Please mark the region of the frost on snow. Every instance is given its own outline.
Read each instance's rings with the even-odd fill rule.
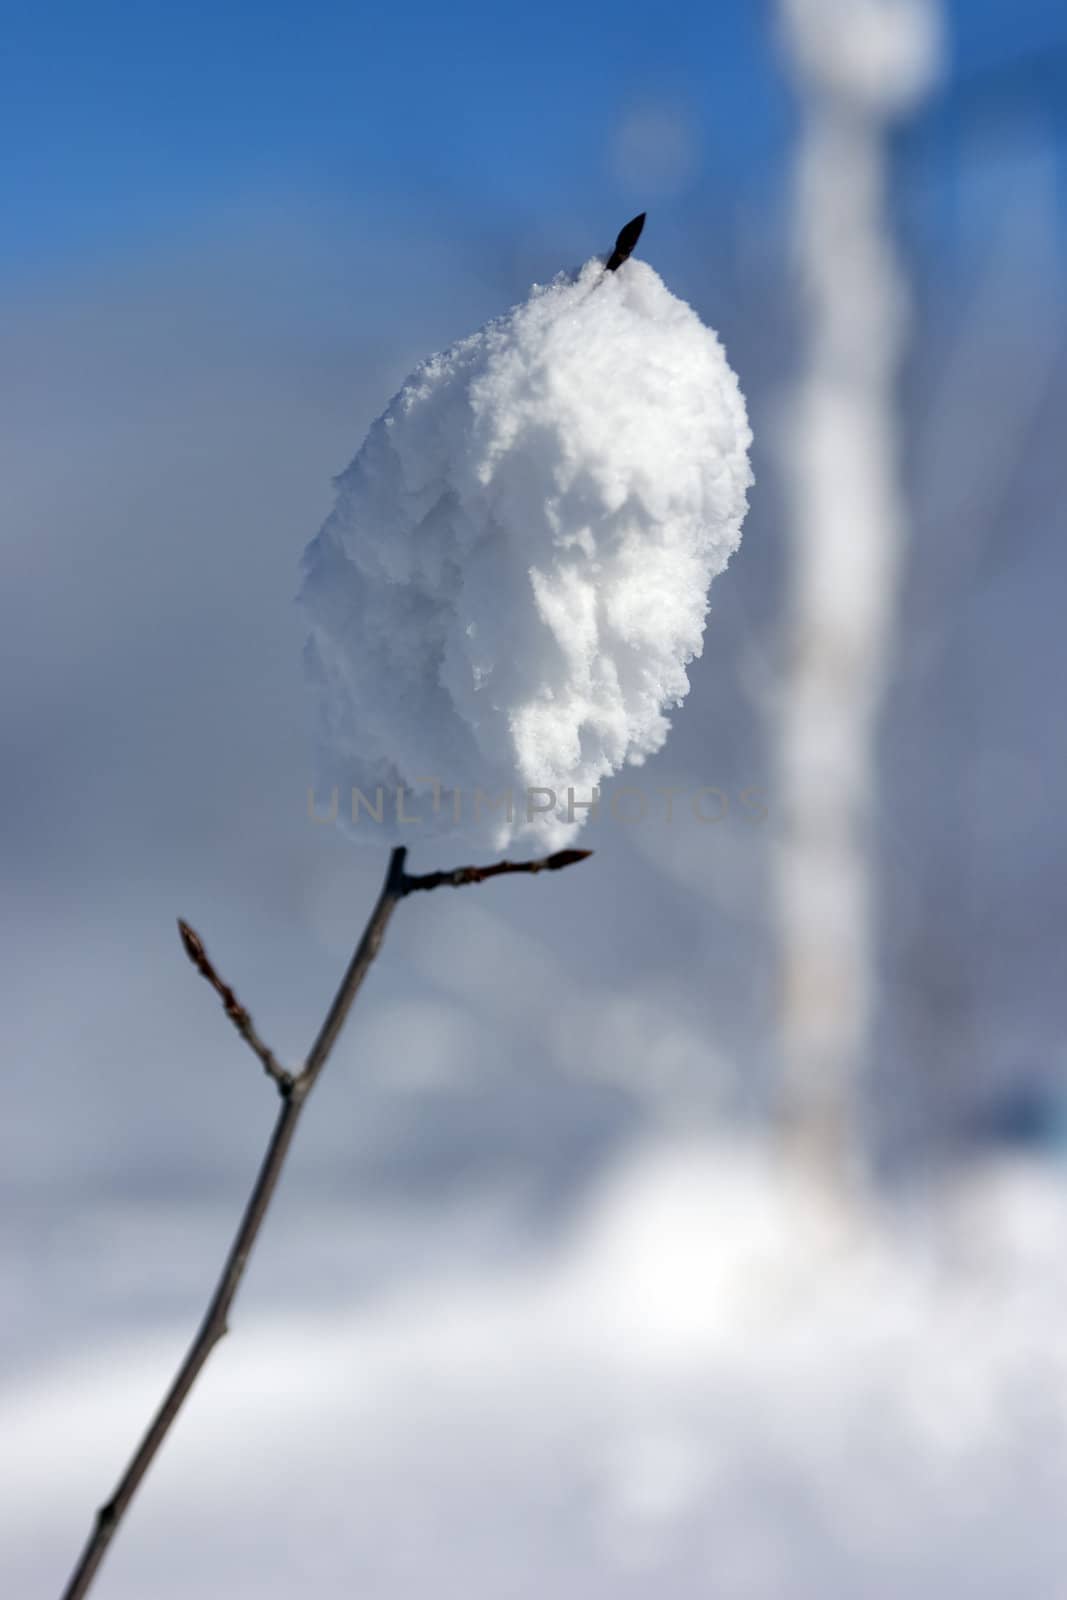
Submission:
[[[318,796],[338,791],[340,817],[351,819],[353,790],[359,790],[357,834],[381,841],[384,825],[418,815],[422,832],[461,825],[497,848],[525,834],[552,848],[576,834],[598,781],[628,763],[640,763],[665,742],[669,712],[688,693],[687,663],[701,651],[709,584],[738,546],[750,476],[745,403],[718,339],[645,263],[631,260],[612,275],[594,258],[577,274],[534,289],[527,301],[419,367],[377,421],[338,484],[337,505],[306,553],[301,601],[310,627],[306,658],[319,703]]]

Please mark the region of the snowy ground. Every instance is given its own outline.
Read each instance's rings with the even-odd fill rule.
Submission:
[[[341,1212],[296,1217],[283,1206],[226,1341],[151,1477],[98,1580],[101,1600],[450,1597],[714,1596],[734,1600],[967,1595],[1052,1600],[1067,1593],[1067,1535],[1061,1515],[1067,1472],[1067,1181],[1036,1165],[989,1166],[892,1216],[842,1212],[749,1153],[706,1145],[659,1145],[615,1168],[551,1246],[509,1246],[494,1209],[363,1233]],[[16,1321],[16,1355],[0,1381],[0,1491],[9,1529],[2,1592],[20,1599],[57,1594],[97,1501],[108,1487],[192,1327],[198,1284],[218,1252],[225,1218],[174,1213],[109,1230],[115,1259],[143,1263],[134,1277],[154,1307],[130,1318],[131,1282],[100,1280],[69,1251],[31,1279],[49,1285]]]

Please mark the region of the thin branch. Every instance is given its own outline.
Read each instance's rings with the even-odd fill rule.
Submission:
[[[190,960],[220,996],[228,1016],[278,1086],[283,1098],[272,1134],[219,1279],[195,1337],[163,1401],[108,1502],[99,1509],[90,1536],[61,1600],[81,1600],[88,1592],[117,1527],[210,1354],[228,1330],[228,1316],[276,1188],[303,1107],[332,1050],[357,993],[380,948],[387,926],[398,903],[411,891],[446,885],[459,886],[507,873],[555,870],[588,858],[590,851],[563,851],[538,861],[523,863],[502,862],[487,868],[466,867],[452,872],[410,877],[404,872],[405,848],[393,849],[382,890],[324,1022],[301,1071],[295,1076],[283,1070],[255,1032],[250,1016],[216,972],[198,935],[185,921],[178,921],[182,942]]]
[[[504,861],[485,867],[471,866],[417,876],[404,876],[404,894],[419,890],[428,890],[443,886],[459,887],[482,882],[496,876],[519,873],[528,874],[558,870],[586,859],[594,852],[585,850],[564,850],[542,859],[519,862]]]
[[[294,1082],[293,1075],[280,1065],[269,1048],[258,1036],[250,1014],[237,998],[233,991],[218,975],[198,934],[184,919],[178,918],[178,927],[184,949],[195,968],[215,990],[221,1000],[226,1014],[233,1023],[237,1031],[260,1061],[266,1073],[274,1080],[283,1096],[288,1094]]]

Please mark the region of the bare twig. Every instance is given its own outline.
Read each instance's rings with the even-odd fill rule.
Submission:
[[[184,919],[178,918],[178,925],[180,936],[187,955],[200,974],[209,982],[221,999],[225,1011],[241,1037],[246,1041],[282,1094],[287,1094],[292,1087],[294,1076],[279,1064],[271,1051],[258,1036],[249,1012],[238,1000],[231,988],[221,980],[211,962],[201,939],[194,929]]]
[[[563,851],[537,861],[462,868],[448,872],[409,877],[404,870],[405,848],[393,849],[382,890],[329,1011],[301,1071],[296,1076],[284,1070],[256,1034],[250,1016],[216,972],[197,933],[184,921],[179,921],[181,940],[191,962],[219,994],[227,1014],[280,1090],[282,1102],[269,1143],[219,1279],[195,1337],[163,1401],[124,1472],[111,1498],[99,1509],[90,1536],[61,1600],[81,1600],[87,1593],[119,1523],[213,1349],[228,1331],[228,1315],[275,1191],[303,1106],[330,1054],[357,993],[381,945],[388,924],[400,900],[415,890],[477,883],[502,874],[556,870],[588,858],[590,851]]]
[[[457,887],[481,882],[500,875],[522,873],[529,874],[547,870],[558,870],[588,858],[593,852],[585,850],[563,850],[545,858],[515,863],[507,860],[484,867],[470,866],[449,871],[405,877],[405,893],[445,886]]]

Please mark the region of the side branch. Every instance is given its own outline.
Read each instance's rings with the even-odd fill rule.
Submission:
[[[266,1073],[274,1080],[283,1096],[288,1095],[294,1082],[293,1075],[280,1065],[271,1051],[257,1034],[250,1014],[237,998],[233,991],[218,975],[198,934],[184,919],[178,918],[178,928],[185,952],[196,969],[219,995],[226,1014],[233,1023],[237,1031],[260,1061]]]
[[[228,1017],[279,1088],[282,1100],[272,1134],[219,1279],[198,1330],[167,1393],[108,1502],[98,1512],[89,1538],[61,1600],[83,1600],[126,1510],[216,1344],[228,1332],[228,1316],[274,1194],[303,1106],[339,1035],[357,993],[377,953],[396,905],[411,891],[447,885],[460,886],[508,873],[531,873],[562,868],[588,858],[590,851],[562,851],[538,861],[460,868],[452,872],[410,877],[404,872],[405,848],[392,851],[386,878],[376,904],[324,1022],[301,1071],[295,1076],[283,1069],[255,1031],[249,1013],[217,973],[198,934],[186,922],[179,920],[180,937],[189,960],[218,994]]]
[[[458,887],[479,883],[494,877],[507,874],[533,874],[561,869],[588,859],[592,854],[590,850],[561,850],[542,859],[519,862],[504,861],[483,867],[473,866],[415,876],[404,876],[404,894],[419,890],[430,890],[442,886]]]

